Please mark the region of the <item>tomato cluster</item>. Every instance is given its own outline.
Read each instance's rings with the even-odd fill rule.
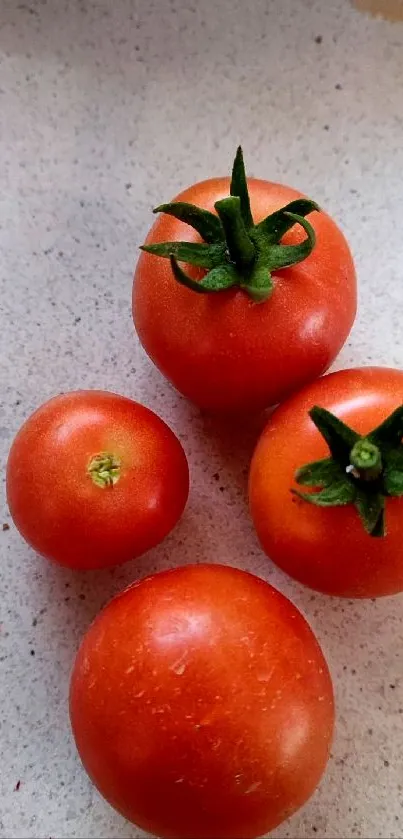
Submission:
[[[155,211],[160,214],[142,248],[133,284],[133,318],[140,340],[153,361],[178,390],[204,409],[242,414],[281,403],[271,415],[253,456],[249,484],[250,510],[261,545],[271,559],[294,578],[320,592],[346,597],[372,597],[403,592],[402,502],[403,490],[403,372],[379,368],[354,369],[323,376],[348,336],[356,312],[356,278],[349,246],[336,224],[314,202],[288,187],[246,177],[240,148],[230,177],[198,183]],[[273,829],[307,800],[319,782],[329,755],[334,723],[333,685],[321,650],[306,620],[285,597],[259,578],[227,566],[203,564],[156,574],[133,584],[105,607],[83,638],[71,677],[70,716],[77,747],[87,772],[105,798],[131,821],[159,836],[189,839],[251,839]],[[149,409],[122,396],[100,391],[78,391],[51,399],[26,421],[11,446],[7,469],[7,493],[11,516],[22,535],[37,552],[58,564],[84,570],[109,567],[136,558],[163,540],[183,514],[189,491],[189,469],[182,445],[167,425]]]

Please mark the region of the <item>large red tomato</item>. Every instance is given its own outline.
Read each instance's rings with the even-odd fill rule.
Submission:
[[[316,787],[326,764],[332,735],[334,715],[332,687],[328,669],[317,642],[304,618],[284,596],[260,579],[228,566],[197,565],[157,574],[128,588],[102,611],[88,631],[80,647],[72,675],[70,699],[71,719],[78,750],[87,772],[106,799],[128,819],[161,837],[180,839],[249,839],[270,830],[304,803]]]
[[[242,158],[238,151],[232,178],[216,178],[195,184],[180,194],[173,203],[161,207],[162,212],[149,233],[135,272],[133,291],[133,317],[138,334],[146,351],[157,366],[179,391],[202,407],[215,410],[256,410],[276,403],[325,371],[337,355],[349,334],[356,313],[356,279],[351,253],[342,232],[325,212],[315,212],[316,206],[290,187],[252,178],[245,182]],[[178,266],[178,260],[184,263],[185,272]]]
[[[92,569],[115,565],[134,558],[160,542],[175,525],[182,513],[187,500],[189,484],[187,460],[179,442],[167,425],[149,409],[126,398],[111,393],[95,391],[81,391],[58,396],[42,406],[26,421],[13,442],[7,465],[7,494],[11,515],[21,534],[35,550],[57,563],[79,569]]]
[[[403,372],[385,368],[364,368],[341,371],[324,377],[292,397],[274,412],[256,448],[250,472],[250,503],[253,520],[262,546],[271,559],[294,578],[322,592],[349,597],[372,597],[403,592],[403,498],[403,426]]]

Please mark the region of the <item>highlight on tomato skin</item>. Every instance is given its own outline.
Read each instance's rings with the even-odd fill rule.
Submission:
[[[10,450],[7,467],[7,498],[11,515],[18,530],[32,548],[54,563],[81,570],[90,570],[118,565],[139,556],[162,541],[177,523],[186,505],[189,489],[189,471],[186,457],[180,442],[164,421],[146,407],[125,397],[102,391],[78,391],[57,396],[43,405],[29,417],[17,434]]]
[[[133,286],[133,320],[140,341],[153,362],[178,391],[205,410],[223,412],[254,412],[276,404],[326,371],[340,351],[351,329],[356,313],[356,276],[351,252],[341,229],[316,203],[290,187],[254,178],[246,178],[242,155],[238,148],[231,178],[214,178],[192,185],[169,203],[155,208],[158,216],[147,237],[136,267]]]
[[[331,679],[323,654],[306,620],[286,598],[261,579],[228,566],[200,564],[159,573],[137,582],[112,600],[98,616],[83,638],[73,669],[70,690],[70,717],[78,751],[87,773],[110,804],[136,825],[164,839],[233,839],[257,837],[274,828],[304,804],[318,785],[328,760],[334,725],[334,705]]]
[[[377,597],[403,593],[403,371],[378,367],[367,367],[340,371],[323,377],[286,400],[272,415],[257,444],[251,465],[249,483],[250,510],[259,541],[269,558],[296,580],[322,593],[351,598]]]

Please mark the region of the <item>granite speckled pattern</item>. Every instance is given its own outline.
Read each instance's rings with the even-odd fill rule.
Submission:
[[[337,734],[326,778],[308,806],[274,832],[274,837],[403,837],[403,597],[373,602],[344,602],[310,593],[277,572],[259,550],[245,506],[246,473],[260,419],[239,430],[201,414],[172,391],[144,355],[134,336],[130,312],[131,277],[137,250],[151,220],[150,208],[194,180],[227,172],[238,141],[243,142],[249,173],[290,183],[311,195],[338,219],[351,243],[361,283],[359,318],[337,366],[371,362],[402,366],[403,246],[403,24],[377,20],[359,13],[345,0],[253,0],[204,0],[203,4],[186,0],[29,0],[23,3],[3,1],[0,10],[0,394],[0,439],[2,468],[14,433],[26,415],[52,394],[79,387],[108,388],[141,400],[162,415],[179,435],[189,457],[193,487],[184,519],[165,543],[142,559],[117,570],[84,577],[43,562],[23,543],[10,520],[2,492],[0,531],[1,568],[0,637],[0,737],[1,757],[0,836],[7,837],[130,839],[143,835],[114,812],[98,795],[82,771],[71,737],[66,706],[70,667],[81,635],[106,599],[140,574],[192,561],[223,561],[251,570],[278,586],[301,608],[320,638],[334,677],[338,712]]]

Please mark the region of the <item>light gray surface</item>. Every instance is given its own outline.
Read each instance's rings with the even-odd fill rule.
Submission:
[[[151,220],[150,208],[194,180],[227,172],[238,141],[243,141],[249,172],[290,183],[311,195],[338,219],[351,242],[361,283],[359,320],[337,366],[369,362],[402,366],[403,242],[403,24],[379,22],[353,11],[346,1],[207,0],[197,3],[184,0],[138,0],[2,2],[0,13],[0,136],[1,386],[0,435],[2,466],[13,435],[24,418],[45,399],[63,390],[85,387],[108,388],[142,400],[169,421],[184,443],[192,469],[192,493],[183,522],[165,543],[142,560],[118,570],[87,577],[50,566],[27,548],[14,528],[0,533],[1,564],[0,707],[1,768],[0,835],[4,837],[114,837],[136,837],[141,835],[99,798],[81,769],[70,734],[66,705],[70,667],[80,636],[104,601],[137,575],[191,561],[225,561],[263,575],[293,599],[317,631],[334,675],[338,710],[337,734],[326,778],[307,807],[275,832],[275,837],[403,837],[403,597],[363,603],[340,602],[309,593],[276,571],[258,548],[245,505],[245,474],[259,423],[233,432],[202,416],[170,389],[144,356],[134,337],[130,312],[131,275],[138,247]],[[2,497],[2,523],[10,520]]]

